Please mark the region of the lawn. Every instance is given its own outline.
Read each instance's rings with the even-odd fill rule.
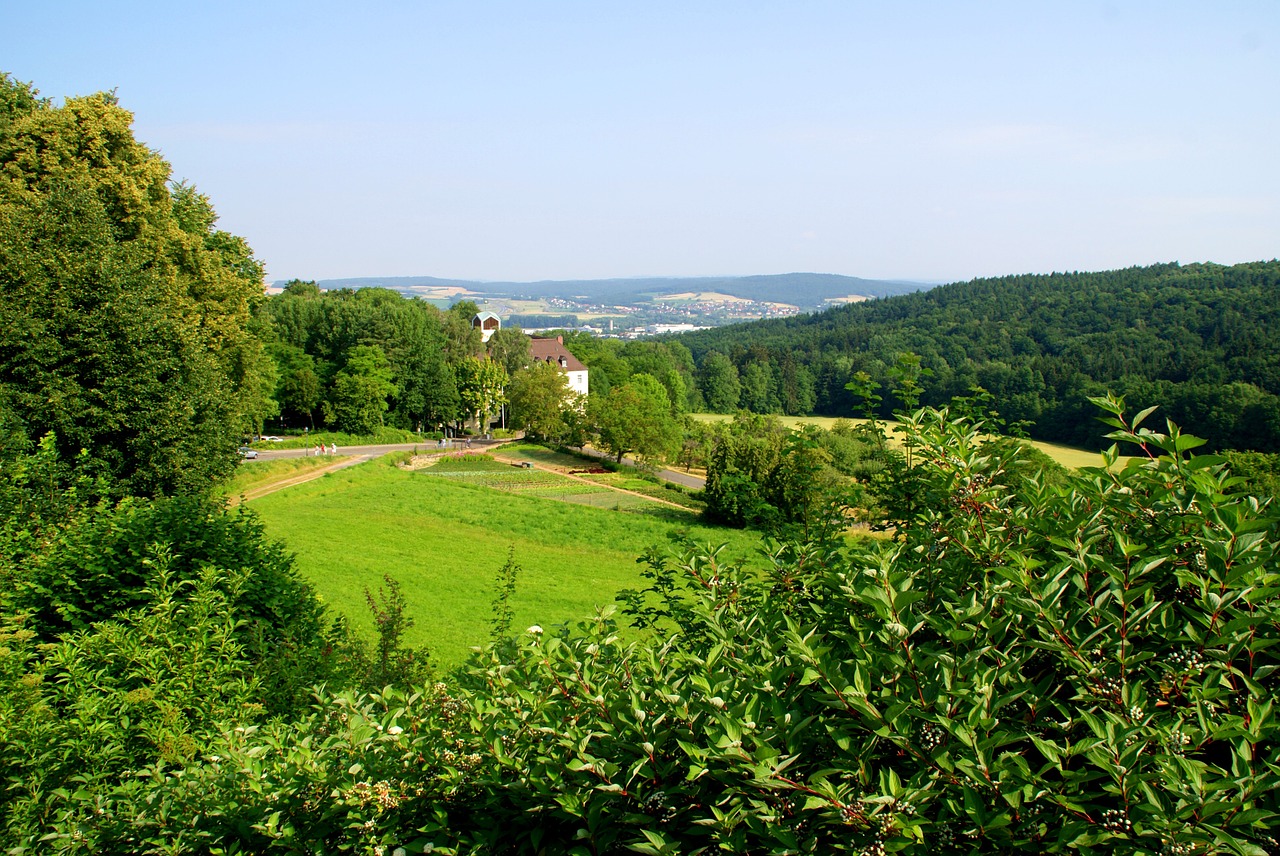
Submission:
[[[517,630],[537,623],[546,627],[591,616],[596,607],[612,603],[618,590],[643,585],[636,559],[650,547],[668,545],[670,533],[683,531],[699,543],[729,543],[729,554],[759,567],[758,534],[675,522],[660,515],[621,513],[611,510],[625,494],[612,494],[605,509],[488,488],[462,477],[432,476],[428,470],[408,473],[380,460],[332,473],[314,481],[255,499],[250,504],[272,534],[297,554],[297,565],[330,605],[349,616],[359,629],[373,632],[363,597],[365,587],[376,588],[386,573],[400,581],[415,623],[409,641],[428,645],[444,668],[461,663],[470,647],[488,640],[496,574],[512,548],[522,571],[513,603]],[[686,520],[688,514],[668,509]]]
[[[307,457],[303,458],[285,458],[268,461],[264,460],[241,460],[235,474],[231,480],[219,486],[216,492],[234,502],[240,495],[250,493],[259,488],[330,466],[338,459],[332,458]]]

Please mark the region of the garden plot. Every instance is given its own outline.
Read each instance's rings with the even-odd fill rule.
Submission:
[[[629,508],[647,501],[605,487],[543,470],[525,468],[484,455],[467,455],[457,457],[443,458],[432,466],[421,470],[423,474],[524,495],[605,507]]]

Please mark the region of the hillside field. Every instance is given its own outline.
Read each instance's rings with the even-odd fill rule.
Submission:
[[[427,645],[443,669],[459,664],[472,646],[488,641],[496,576],[512,548],[522,570],[513,602],[515,631],[537,623],[545,628],[591,616],[597,607],[612,604],[618,590],[643,586],[637,558],[653,545],[668,546],[670,534],[682,530],[700,544],[729,544],[728,555],[759,566],[758,535],[737,530],[682,524],[647,515],[614,511],[503,492],[421,472],[406,472],[382,460],[328,474],[317,480],[253,500],[250,504],[273,537],[281,540],[296,554],[298,567],[327,602],[371,635],[372,627],[363,593],[365,588],[377,589],[386,573],[399,580],[415,624],[407,636],[410,644]]]
[[[1103,462],[1100,453],[1045,441],[1024,440],[1024,442],[1044,453],[1062,466],[1072,469],[1076,469],[1088,466],[1101,466]],[[813,425],[829,430],[839,418],[833,417],[809,416],[777,416],[780,422],[787,427],[794,428],[804,425]],[[705,422],[725,421],[734,418],[726,414],[707,414],[692,414],[692,418]],[[896,424],[891,420],[883,420],[891,439],[895,436],[893,430]],[[860,424],[867,420],[859,418],[846,418],[845,421]]]

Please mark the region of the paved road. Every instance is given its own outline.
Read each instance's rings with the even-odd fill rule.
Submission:
[[[666,468],[656,468],[653,473],[659,478],[694,490],[701,490],[705,488],[705,479],[694,475]],[[615,458],[591,447],[583,447],[577,451],[601,459],[615,460]],[[624,455],[622,462],[626,466],[641,467],[641,463]]]
[[[508,441],[492,440],[473,440],[469,448],[460,440],[443,449],[437,445],[437,441],[425,441],[421,443],[345,446],[338,446],[338,456],[358,456],[378,457],[392,452],[407,451],[427,453],[442,451],[459,451],[468,448],[475,450],[495,446],[499,446]],[[286,458],[315,457],[314,451],[307,449],[258,449],[258,460],[273,460]]]

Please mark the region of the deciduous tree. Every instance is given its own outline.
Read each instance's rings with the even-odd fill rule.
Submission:
[[[504,401],[504,391],[508,378],[501,365],[485,357],[468,356],[455,365],[457,388],[463,413],[476,421],[477,427],[481,432],[487,431],[490,419]]]
[[[383,425],[384,416],[389,407],[388,398],[396,392],[391,366],[384,352],[378,346],[356,346],[347,355],[346,365],[337,374],[325,406],[326,420],[341,430],[356,434],[371,434]]]
[[[243,240],[216,229],[216,216],[208,199],[186,184],[171,184],[169,164],[132,136],[131,117],[110,94],[68,99],[57,108],[7,76],[0,76],[0,353],[0,379],[11,410],[33,438],[53,431],[62,455],[69,461],[85,448],[114,475],[121,493],[155,494],[203,489],[232,470],[241,433],[254,429],[272,410],[273,369],[251,327],[253,306],[262,299],[262,269]]]
[[[553,444],[561,443],[566,433],[565,413],[574,405],[574,397],[569,389],[566,374],[553,364],[535,361],[513,375],[508,385],[507,396],[510,406],[510,426],[524,430],[532,437]]]
[[[643,461],[654,461],[674,453],[682,440],[679,425],[672,416],[670,402],[666,390],[659,381],[647,374],[637,374],[626,383],[611,389],[607,395],[594,397],[589,405],[589,415],[602,447],[620,462],[625,454],[634,453]]]

